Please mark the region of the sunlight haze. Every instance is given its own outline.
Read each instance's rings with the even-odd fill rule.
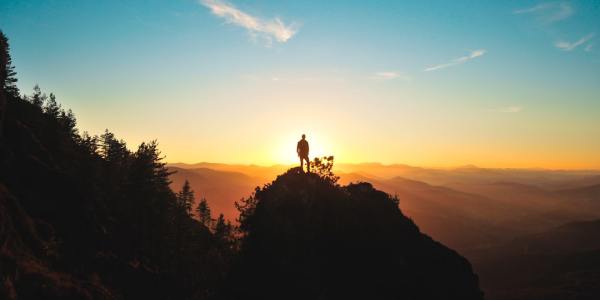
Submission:
[[[334,155],[338,162],[355,163],[362,162],[401,163],[420,166],[449,167],[473,164],[482,167],[600,169],[600,28],[599,7],[595,1],[548,2],[530,1],[241,1],[204,0],[158,1],[7,1],[0,3],[0,27],[9,37],[21,91],[29,95],[35,83],[45,91],[55,93],[60,103],[76,112],[79,130],[100,135],[106,127],[133,147],[144,141],[157,139],[168,162],[214,162],[267,165],[297,163],[296,143],[305,132],[313,156]]]

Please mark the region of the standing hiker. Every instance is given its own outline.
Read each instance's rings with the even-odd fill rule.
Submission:
[[[309,145],[305,138],[306,138],[305,134],[303,134],[301,139],[297,144],[297,153],[300,159],[301,165],[301,169],[304,170],[303,167],[304,161],[306,161],[307,167],[307,171],[310,172],[310,161],[308,156],[309,154]]]

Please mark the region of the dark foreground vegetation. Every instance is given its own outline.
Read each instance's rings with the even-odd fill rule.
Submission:
[[[231,228],[223,220],[218,224],[204,224],[190,217],[193,192],[187,188],[176,194],[169,187],[168,172],[163,163],[155,142],[143,143],[134,151],[128,150],[123,142],[107,131],[101,137],[78,133],[74,114],[61,108],[52,94],[45,96],[37,86],[31,96],[20,95],[8,53],[6,38],[2,35],[2,113],[0,139],[0,274],[0,299],[93,298],[160,299],[205,298],[212,295],[226,273],[233,249],[229,239]]]
[[[224,292],[227,298],[316,299],[482,299],[477,277],[466,259],[420,232],[417,226],[399,210],[397,199],[375,189],[367,182],[338,187],[331,173],[305,174],[298,167],[290,170],[265,187],[256,191],[255,195],[241,204],[241,230],[244,234],[238,259],[232,267]]]

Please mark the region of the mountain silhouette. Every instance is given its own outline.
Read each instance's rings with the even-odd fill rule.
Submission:
[[[256,191],[254,196],[240,204],[241,212],[240,226],[244,235],[238,261],[233,267],[225,290],[228,299],[479,299],[483,298],[477,279],[468,261],[453,251],[420,232],[417,226],[399,210],[397,199],[375,189],[368,183],[359,183],[340,186],[326,177],[304,172],[298,168],[293,168],[268,185]]]

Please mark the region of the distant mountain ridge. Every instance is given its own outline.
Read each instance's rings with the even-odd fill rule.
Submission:
[[[464,168],[442,170],[421,168],[404,165],[384,165],[376,163],[342,164],[336,168],[341,183],[360,182],[371,182],[374,186],[391,194],[397,194],[401,199],[400,204],[404,211],[419,224],[424,231],[457,249],[463,249],[480,247],[508,238],[547,229],[571,221],[592,219],[600,216],[600,209],[594,209],[600,202],[580,199],[585,194],[570,195],[576,191],[565,190],[557,192],[554,185],[543,185],[548,183],[548,176],[555,178],[551,181],[559,186],[572,185],[574,181],[585,181],[594,182],[595,175],[589,175],[589,171],[547,171],[529,170],[483,169],[472,166]],[[237,213],[232,203],[251,194],[255,187],[261,187],[280,166],[267,167],[201,163],[172,168],[181,171],[172,176],[175,188],[181,185],[186,176],[190,178],[195,190],[203,196],[230,219],[237,219]],[[195,166],[209,168],[213,166],[220,172],[235,172],[245,174],[251,177],[244,180],[228,178],[226,173],[218,178],[232,184],[226,187],[212,179],[204,180],[193,175]],[[543,179],[533,185],[528,182],[538,177]],[[523,178],[523,174],[527,174],[525,183],[517,181]],[[592,192],[591,199],[600,199]],[[433,179],[425,182],[415,178]],[[561,182],[556,182],[557,178],[561,178]],[[404,175],[397,174],[404,171]],[[445,183],[440,185],[434,182]]]
[[[381,179],[389,179],[398,176],[428,183],[434,185],[454,184],[463,182],[480,183],[512,182],[535,186],[546,189],[552,189],[556,190],[589,186],[600,183],[600,170],[566,170],[536,169],[482,168],[472,165],[463,166],[454,168],[428,168],[399,164],[384,164],[372,162],[370,163],[337,163],[334,171],[339,174],[347,173],[368,174]],[[279,174],[294,165],[274,165],[270,166],[214,163],[203,162],[194,164],[178,163],[168,164],[174,167],[188,169],[198,167],[203,167],[225,171],[235,171],[255,175],[268,173],[272,175]]]

